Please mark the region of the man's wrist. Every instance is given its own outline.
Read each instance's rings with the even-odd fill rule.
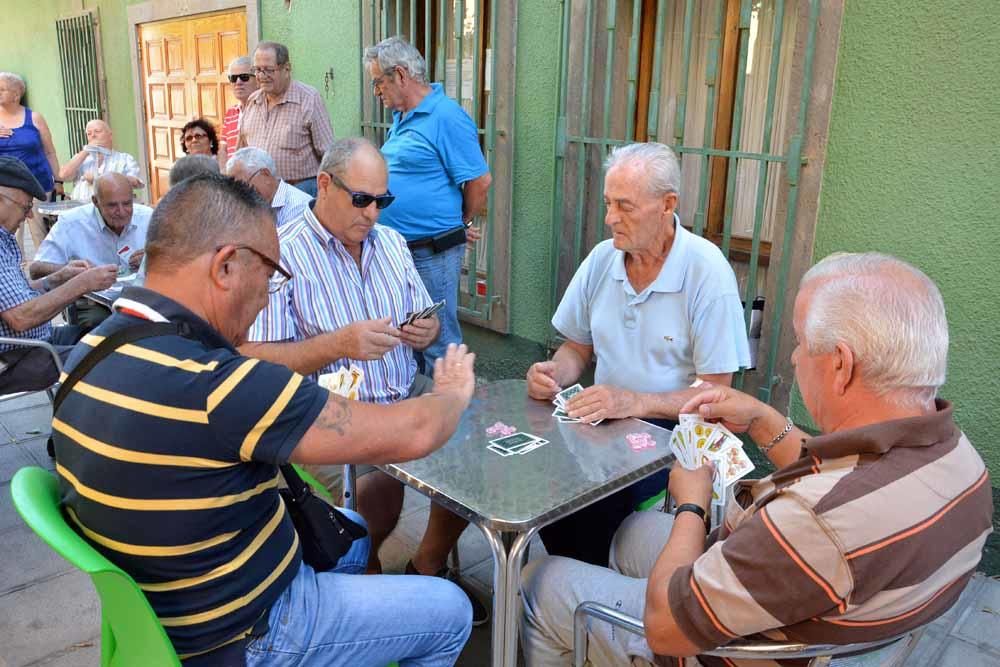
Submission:
[[[53,286],[50,280],[51,275],[46,275],[41,280],[42,292],[45,293],[50,292]]]

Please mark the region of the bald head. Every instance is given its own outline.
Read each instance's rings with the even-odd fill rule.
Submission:
[[[110,126],[104,121],[100,119],[95,119],[88,122],[86,129],[86,133],[88,144],[100,146],[110,150],[112,145],[112,132]]]
[[[125,175],[115,172],[109,172],[99,176],[94,183],[95,198],[98,202],[107,200],[116,197],[127,197],[131,200],[132,194],[132,188],[128,179]]]
[[[127,177],[119,173],[109,172],[98,177],[94,184],[95,188],[92,200],[108,228],[119,234],[130,224],[133,213],[133,193],[131,185]]]

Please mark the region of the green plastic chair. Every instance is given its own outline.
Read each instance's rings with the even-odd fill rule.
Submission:
[[[181,667],[171,643],[144,595],[132,578],[94,549],[69,526],[60,509],[60,494],[56,477],[40,467],[24,467],[17,471],[10,486],[14,505],[22,518],[40,538],[62,557],[90,576],[101,600],[101,666],[108,667],[143,665],[154,667]]]
[[[636,511],[646,511],[661,503],[666,498],[666,489],[658,494],[647,499],[639,503],[636,508]]]
[[[317,495],[323,497],[332,503],[337,504],[330,491],[313,476],[298,464],[292,464],[301,479],[309,485]]]

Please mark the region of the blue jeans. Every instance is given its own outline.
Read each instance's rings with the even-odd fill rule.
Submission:
[[[471,632],[471,606],[465,594],[454,583],[434,577],[402,575],[364,575],[371,541],[367,537],[356,541],[331,572],[318,573],[303,562],[296,577],[271,608],[269,619],[270,629],[266,634],[249,642],[246,649],[247,667],[335,666],[354,667],[383,667],[396,660],[403,667],[446,667],[455,663]],[[359,514],[342,509],[353,521],[364,523]]]
[[[440,253],[433,253],[429,247],[423,247],[412,250],[412,255],[417,270],[433,302],[445,300],[445,305],[437,314],[441,325],[440,332],[436,340],[422,352],[416,351],[415,355],[423,373],[429,376],[433,375],[434,360],[443,356],[449,343],[461,344],[462,334],[458,319],[458,297],[461,266],[465,251],[465,244],[461,244]]]

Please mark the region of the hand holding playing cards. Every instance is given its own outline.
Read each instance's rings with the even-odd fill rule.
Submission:
[[[616,386],[599,384],[591,386],[573,397],[566,403],[566,411],[572,417],[587,422],[592,422],[607,419],[619,419],[631,416],[639,398],[636,393]]]
[[[358,321],[337,330],[337,337],[340,348],[344,350],[344,357],[359,360],[374,360],[379,359],[400,343],[400,331],[391,325],[391,318],[386,317],[378,320],[366,320]]]
[[[469,352],[465,345],[459,345],[449,344],[445,356],[435,360],[434,373],[434,387],[433,392],[437,394],[447,394],[462,402],[464,407],[470,401],[475,389],[475,379],[474,370],[475,354]]]
[[[687,469],[681,466],[674,466],[669,473],[668,490],[678,506],[685,503],[693,503],[708,511],[712,498],[712,493],[714,466],[710,463],[691,470]]]
[[[532,398],[539,400],[550,400],[562,389],[556,381],[555,376],[557,365],[553,360],[534,363],[529,369],[526,378],[528,395]]]
[[[129,266],[132,271],[138,271],[144,256],[144,249],[139,249],[129,256],[128,262]]]
[[[414,320],[411,322],[400,327],[400,340],[415,350],[422,350],[426,348],[437,338],[440,328],[440,324],[437,318],[433,316],[428,318]]]
[[[703,420],[721,422],[727,429],[735,433],[747,432],[753,421],[765,414],[767,406],[751,396],[729,387],[718,386],[700,393],[689,400],[680,410],[681,414],[698,414]]]

